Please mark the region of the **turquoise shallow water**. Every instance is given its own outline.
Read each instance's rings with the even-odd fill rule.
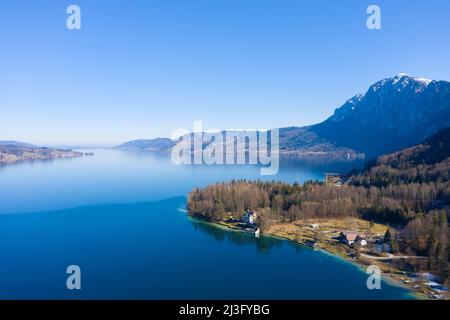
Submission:
[[[410,298],[407,291],[384,282],[381,290],[367,290],[366,284],[367,275],[354,265],[329,255],[271,237],[255,238],[249,234],[226,230],[188,218],[184,211],[186,194],[192,187],[239,177],[258,178],[258,167],[175,167],[167,159],[145,154],[98,150],[95,157],[39,163],[25,163],[0,169],[0,298],[75,299],[79,298],[174,299],[397,299]],[[317,162],[287,161],[276,178],[288,181],[320,178],[323,171],[347,170],[349,166],[359,164]],[[66,290],[66,267],[72,264],[80,265],[82,275],[82,288],[79,292]]]

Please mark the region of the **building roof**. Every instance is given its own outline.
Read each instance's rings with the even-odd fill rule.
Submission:
[[[355,241],[357,237],[357,234],[355,233],[347,233],[345,234],[346,240],[351,241]]]

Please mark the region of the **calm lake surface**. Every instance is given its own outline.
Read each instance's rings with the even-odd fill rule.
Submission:
[[[408,290],[383,282],[381,290],[368,290],[366,286],[367,275],[356,266],[333,256],[272,237],[255,238],[249,234],[227,230],[187,218],[185,211],[186,195],[191,189],[219,181],[244,178],[248,179],[281,180],[289,182],[321,179],[326,171],[345,173],[353,167],[361,166],[362,162],[284,159],[276,176],[260,176],[258,166],[175,166],[164,156],[141,152],[127,152],[115,150],[94,150],[94,157],[17,164],[0,168],[0,298],[73,299],[83,298],[160,299],[410,299]],[[66,287],[66,267],[73,264],[81,266],[82,290],[69,291]]]

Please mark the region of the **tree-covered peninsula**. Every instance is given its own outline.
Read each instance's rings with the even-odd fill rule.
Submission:
[[[214,184],[202,189],[195,189],[189,194],[188,205],[189,214],[214,222],[242,219],[247,212],[257,212],[256,226],[264,233],[279,225],[311,226],[311,221],[344,220],[351,218],[367,221],[369,230],[373,223],[388,226],[389,248],[387,253],[415,257],[423,257],[427,259],[414,259],[402,261],[403,267],[415,270],[427,270],[439,275],[444,282],[449,282],[449,232],[448,221],[450,198],[450,129],[445,129],[427,140],[422,144],[394,153],[380,157],[374,161],[368,162],[363,170],[353,172],[342,178],[343,184],[309,181],[302,184],[290,184],[274,181],[269,182],[240,180]],[[320,242],[320,232],[315,239]],[[353,228],[348,224],[347,229]],[[343,228],[342,232],[348,231]]]

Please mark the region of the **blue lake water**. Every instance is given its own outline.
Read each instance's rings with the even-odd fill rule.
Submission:
[[[0,168],[0,298],[75,299],[81,298],[170,299],[410,299],[408,290],[383,282],[381,290],[368,290],[366,286],[367,275],[356,266],[333,256],[272,237],[255,238],[249,234],[227,230],[187,218],[184,210],[187,193],[194,187],[200,187],[215,182],[241,178],[252,179],[273,179],[291,182],[322,178],[324,171],[345,172],[355,166],[361,166],[361,162],[339,162],[323,160],[283,160],[277,176],[262,177],[257,166],[174,166],[167,157],[148,153],[111,150],[95,150],[95,157],[16,164]],[[73,264],[81,267],[82,290],[71,291],[66,289],[66,267]]]

